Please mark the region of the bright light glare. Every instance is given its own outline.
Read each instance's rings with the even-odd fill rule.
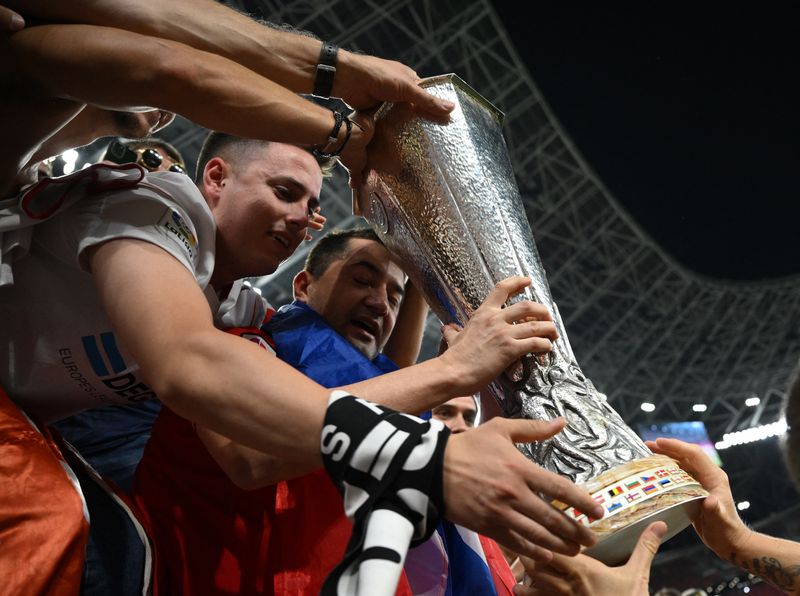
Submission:
[[[640,409],[646,412],[652,412],[655,410],[655,406],[653,403],[647,402],[643,402],[640,407],[642,408]]]
[[[760,398],[756,396],[748,398],[745,401],[745,405],[749,407],[754,407],[760,404]]]
[[[744,444],[766,439],[771,437],[783,435],[787,430],[786,420],[782,418],[779,420],[770,424],[754,427],[740,431],[724,434],[722,441],[715,443],[715,448],[719,450],[728,448],[732,446]]]
[[[741,511],[748,509],[750,506],[750,502],[748,501],[744,501],[737,503],[737,509]]]
[[[79,154],[75,149],[70,149],[60,154],[65,163],[63,170],[63,174],[68,174],[72,173],[75,169],[76,164]]]
[[[703,404],[695,404],[692,406],[692,410],[699,413],[701,412],[705,412],[707,409],[707,405]]]

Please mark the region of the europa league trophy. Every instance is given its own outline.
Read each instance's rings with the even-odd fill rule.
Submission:
[[[555,500],[553,504],[597,533],[601,541],[585,552],[611,564],[626,559],[645,525],[659,519],[668,522],[670,537],[689,524],[706,492],[670,458],[652,454],[582,372],[574,357],[550,290],[521,201],[501,129],[503,114],[453,74],[430,78],[422,84],[430,92],[457,104],[447,125],[416,118],[408,106],[385,104],[378,114],[371,154],[371,169],[354,208],[367,219],[389,249],[402,261],[404,268],[442,321],[464,324],[498,281],[512,275],[527,275],[534,280],[529,289],[514,301],[526,298],[548,305],[560,335],[551,354],[526,357],[513,379],[505,375],[489,388],[507,416],[547,420],[563,415],[568,424],[563,432],[546,441],[518,446],[533,461],[584,486],[607,511],[601,520],[592,520]]]

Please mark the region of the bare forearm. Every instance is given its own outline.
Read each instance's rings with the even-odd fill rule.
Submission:
[[[301,463],[284,457],[279,457],[246,447],[231,440],[202,426],[196,426],[197,434],[213,458],[234,484],[243,489],[250,490],[271,485],[281,480],[285,480],[305,474],[315,469],[315,466]]]
[[[790,594],[800,593],[800,543],[773,537],[753,532],[749,535],[748,539],[725,556],[726,560],[739,567],[757,576],[783,591]]]
[[[249,447],[282,457],[290,456],[297,464],[319,467],[319,438],[329,392],[312,381],[251,343],[222,332],[210,333],[182,339],[192,348],[182,350],[179,345],[165,346],[158,356],[141,358],[141,367],[162,400],[180,415]]]
[[[454,397],[468,393],[465,384],[456,371],[445,364],[439,357],[416,365],[341,388],[369,400],[406,413],[419,414]]]
[[[151,106],[179,113],[206,127],[242,136],[311,145],[324,142],[333,124],[333,117],[329,111],[304,100],[285,88],[227,59],[176,43],[115,29],[85,25],[37,27],[22,31],[13,37],[10,44],[10,58],[21,72],[46,94],[115,109],[123,109],[140,106]]]
[[[11,0],[8,5],[29,16],[53,22],[90,24],[117,28],[174,41],[230,59],[296,92],[311,92],[321,44],[317,39],[287,32],[263,25],[250,18],[212,0],[175,0],[166,3],[149,0],[132,0],[122,3],[115,0],[75,0],[66,5],[48,0]]]
[[[322,42],[307,36],[267,27],[211,0],[176,0],[166,3],[155,0],[133,0],[123,3],[113,0],[76,0],[67,4],[59,4],[49,0],[11,1],[22,14],[60,23],[86,23],[118,28],[177,42],[227,58],[295,92],[311,92]],[[336,74],[332,94],[343,99],[356,109],[370,108],[383,101],[413,103],[422,115],[438,120],[447,119],[453,104],[437,99],[418,87],[419,78],[413,70],[400,63],[341,50],[338,57]]]

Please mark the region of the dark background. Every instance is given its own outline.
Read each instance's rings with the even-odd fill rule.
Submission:
[[[726,11],[698,12],[696,7],[650,4],[632,9],[592,5],[496,2],[496,10],[549,105],[586,159],[616,198],[667,252],[690,269],[708,276],[733,279],[764,279],[800,273],[800,87],[798,83],[798,39],[796,21],[789,10]]]

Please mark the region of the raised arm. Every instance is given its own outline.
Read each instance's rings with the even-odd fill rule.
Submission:
[[[449,327],[446,331],[449,348],[440,356],[408,368],[345,387],[345,389],[398,410],[417,414],[456,396],[473,394],[487,385],[509,366],[525,354],[550,351],[557,333],[548,311],[543,305],[528,301],[522,301],[504,309],[505,302],[531,284],[530,278],[512,277],[499,282],[460,333]]]
[[[710,492],[710,496],[704,501],[701,514],[694,524],[695,530],[706,545],[721,558],[763,579],[786,593],[798,593],[800,589],[800,543],[773,537],[753,531],[738,516],[727,475],[709,459],[699,446],[672,439],[659,438],[654,442],[648,442],[648,447],[655,453],[666,455],[675,459]]]
[[[405,290],[395,326],[382,352],[401,368],[410,366],[415,364],[418,358],[425,329],[426,320],[429,308],[422,294],[409,279],[405,285]]]
[[[330,111],[305,100],[283,87],[229,60],[178,43],[111,28],[85,25],[50,25],[28,28],[13,35],[0,49],[9,60],[0,72],[13,93],[33,97],[37,96],[67,100],[120,110],[143,106],[151,106],[179,113],[206,127],[247,137],[310,145],[324,143],[333,125],[334,119]],[[362,132],[356,128],[353,135],[357,138]],[[11,119],[4,109],[3,119]]]
[[[332,112],[303,99],[285,88],[227,59],[174,42],[111,28],[86,25],[49,25],[25,29],[0,42],[0,82],[5,84],[6,109],[0,110],[0,124],[11,133],[0,151],[3,173],[0,180],[0,188],[7,187],[11,178],[33,157],[51,136],[74,118],[84,103],[119,110],[148,106],[179,113],[208,128],[248,138],[256,138],[302,145],[324,145],[335,123]],[[355,182],[366,164],[365,148],[372,134],[372,119],[368,116],[356,115],[351,137],[340,157],[343,163],[353,174]],[[345,127],[340,127],[339,140],[344,143]]]
[[[84,23],[119,28],[180,42],[198,49],[223,56],[298,93],[311,93],[322,42],[312,37],[263,25],[212,0],[175,0],[166,3],[155,0],[75,0],[66,5],[49,0],[7,0],[6,5],[27,16],[62,23]],[[450,103],[437,99],[418,87],[419,77],[412,69],[400,63],[340,50],[332,95],[342,98],[356,109],[370,108],[383,101],[411,102],[430,117],[443,119],[453,107]]]

